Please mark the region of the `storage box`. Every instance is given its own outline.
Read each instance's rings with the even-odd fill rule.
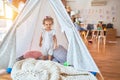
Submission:
[[[106,34],[106,40],[107,42],[112,41],[116,41],[116,31],[117,33],[116,29],[107,29]]]

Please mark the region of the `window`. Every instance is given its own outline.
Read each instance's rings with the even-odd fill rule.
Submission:
[[[4,17],[5,15],[5,6],[3,0],[0,0],[0,17]]]

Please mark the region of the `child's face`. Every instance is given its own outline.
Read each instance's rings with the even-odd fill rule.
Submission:
[[[52,26],[52,21],[45,21],[45,25],[44,23],[45,28],[49,28],[49,30]]]

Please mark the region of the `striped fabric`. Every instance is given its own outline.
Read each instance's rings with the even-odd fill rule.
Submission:
[[[64,63],[66,60],[67,54],[67,50],[61,45],[60,44],[56,50],[55,48],[53,55],[54,59],[60,63]]]

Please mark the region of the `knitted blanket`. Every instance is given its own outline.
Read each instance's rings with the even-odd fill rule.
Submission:
[[[72,67],[70,67],[64,66],[58,63],[51,61],[45,60],[47,61],[40,60],[30,59],[26,59],[24,60],[23,60],[16,62],[14,66],[13,67],[11,74],[12,79],[15,80],[97,80],[95,76],[94,76],[90,73],[86,71],[77,71]]]

